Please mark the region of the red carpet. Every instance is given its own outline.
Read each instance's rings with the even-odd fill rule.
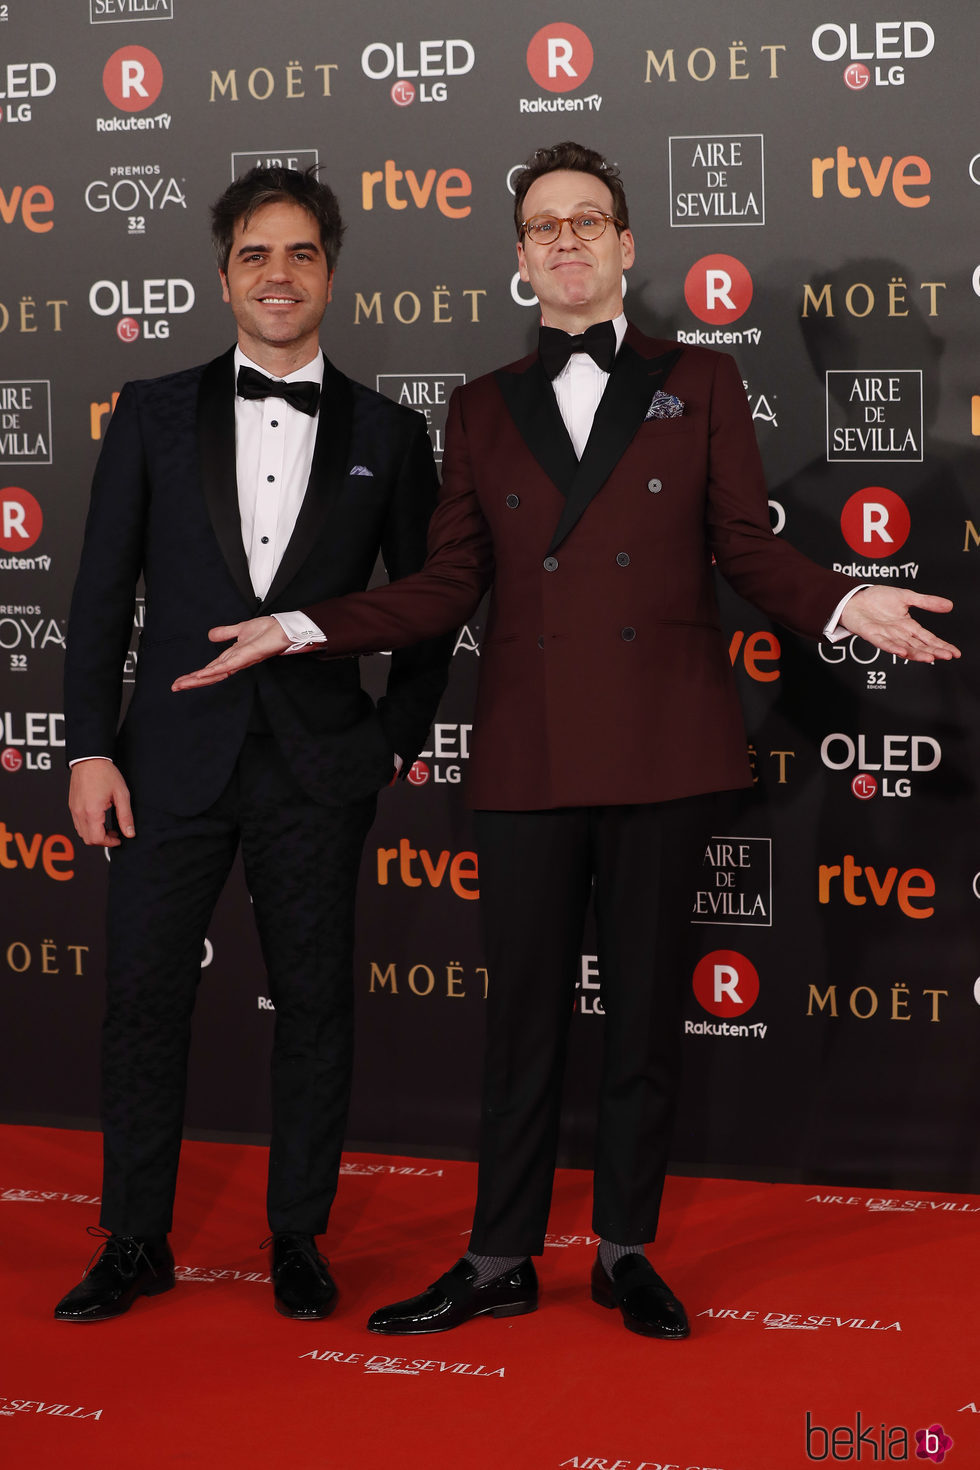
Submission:
[[[980,1468],[980,1339],[977,1278],[980,1198],[723,1181],[670,1179],[656,1263],[688,1308],[694,1333],[686,1343],[657,1343],[626,1333],[618,1315],[591,1304],[586,1285],[595,1247],[589,1232],[589,1176],[573,1170],[558,1175],[549,1247],[539,1265],[543,1306],[534,1316],[473,1322],[453,1333],[416,1339],[381,1339],[363,1329],[371,1308],[421,1289],[464,1249],[476,1175],[472,1164],[348,1155],[328,1246],[342,1300],[327,1322],[302,1326],[275,1314],[262,1252],[265,1151],[241,1145],[186,1144],[173,1240],[181,1281],[173,1293],[141,1301],[121,1320],[89,1327],[55,1323],[50,1309],[79,1277],[92,1245],[83,1227],[96,1222],[100,1148],[95,1135],[47,1129],[0,1128],[0,1226],[3,1236],[3,1365],[0,1383],[0,1463],[5,1467],[211,1467],[288,1467],[292,1470],[790,1470],[814,1464],[944,1464],[952,1470]],[[939,1458],[917,1459],[915,1432],[937,1425],[955,1442],[943,1459],[938,1432],[927,1443]]]

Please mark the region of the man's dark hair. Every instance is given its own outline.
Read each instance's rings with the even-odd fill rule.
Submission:
[[[278,166],[252,168],[233,182],[211,206],[212,242],[220,270],[227,271],[236,224],[241,220],[245,226],[255,213],[266,205],[283,202],[299,204],[315,219],[319,227],[321,243],[328,267],[332,271],[336,265],[345,228],[337,199],[332,190],[317,177],[318,165],[312,165],[303,172]]]
[[[622,229],[629,226],[629,215],[625,192],[618,168],[596,151],[570,141],[566,141],[547,148],[538,149],[529,157],[514,182],[515,196],[514,216],[519,238],[523,219],[523,206],[525,197],[532,184],[540,177],[557,170],[570,170],[591,174],[606,184],[612,195],[613,207],[612,212],[621,223]]]

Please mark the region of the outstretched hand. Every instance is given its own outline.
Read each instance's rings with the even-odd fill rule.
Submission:
[[[913,661],[931,663],[960,657],[960,649],[937,636],[912,618],[908,609],[913,607],[936,613],[950,612],[954,604],[945,597],[917,593],[908,589],[875,586],[862,589],[850,598],[841,613],[839,621],[846,629],[882,650]]]
[[[263,616],[232,625],[222,625],[209,630],[209,641],[219,643],[234,639],[234,644],[201,669],[179,677],[171,686],[173,692],[203,687],[223,681],[236,672],[284,652],[291,644],[277,619],[270,616]]]

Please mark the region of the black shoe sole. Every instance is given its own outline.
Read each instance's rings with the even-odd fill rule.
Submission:
[[[53,1314],[55,1320],[69,1323],[86,1324],[113,1320],[127,1313],[136,1301],[143,1296],[149,1297],[163,1294],[173,1289],[176,1285],[175,1279],[158,1283],[153,1283],[135,1293],[125,1304],[114,1310],[94,1315],[62,1315],[56,1308]]]
[[[367,1325],[367,1330],[373,1334],[384,1336],[412,1336],[431,1335],[454,1330],[481,1316],[490,1315],[496,1318],[524,1315],[536,1311],[538,1307],[538,1299],[485,1308],[477,1311],[459,1321],[437,1326],[410,1325],[386,1326],[375,1326]]]

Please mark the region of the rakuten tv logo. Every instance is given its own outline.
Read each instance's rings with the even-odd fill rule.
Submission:
[[[553,23],[540,28],[532,38],[527,49],[527,64],[530,75],[539,86],[551,92],[563,93],[575,90],[587,80],[594,64],[594,51],[588,36],[578,27],[568,23]]]
[[[871,486],[858,491],[850,497],[843,507],[841,518],[841,529],[845,540],[852,550],[861,555],[875,559],[883,559],[893,555],[906,543],[910,530],[910,514],[904,501],[896,494],[885,487]]]
[[[753,964],[743,955],[736,951],[716,950],[703,957],[696,966],[693,977],[694,994],[703,1009],[713,1015],[727,1019],[747,1013],[758,999],[760,985],[758,973]]]
[[[118,109],[125,112],[138,112],[148,109],[159,97],[163,83],[162,66],[155,54],[147,48],[140,46],[125,46],[114,52],[106,62],[103,72],[103,87],[108,100]]]
[[[692,266],[685,279],[684,294],[688,306],[695,316],[710,325],[723,326],[735,321],[744,315],[752,301],[753,285],[750,273],[738,259],[728,255],[716,254],[703,257]]]
[[[0,547],[7,552],[22,552],[34,545],[40,536],[43,526],[43,515],[40,504],[34,496],[20,487],[9,486],[0,489]]]

